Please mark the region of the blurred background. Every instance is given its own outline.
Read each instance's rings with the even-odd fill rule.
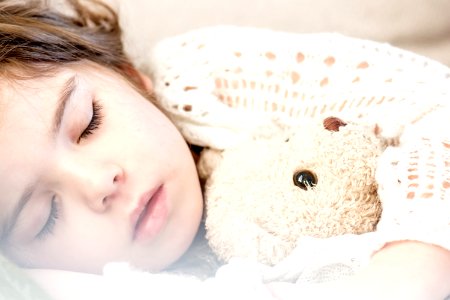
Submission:
[[[150,0],[106,0],[117,9],[122,19],[126,42],[132,55],[145,51],[160,39],[199,27],[222,24],[227,24],[262,27],[294,32],[338,32],[351,36],[385,42],[436,59],[450,66],[450,0],[288,0],[229,0],[225,1],[211,0],[166,0],[162,1]]]

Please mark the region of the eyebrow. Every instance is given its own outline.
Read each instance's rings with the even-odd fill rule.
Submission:
[[[59,131],[61,127],[62,121],[64,114],[64,112],[70,99],[71,99],[78,86],[77,84],[76,75],[74,75],[67,80],[64,84],[59,94],[57,105],[53,118],[52,127],[52,133],[54,137]]]
[[[53,117],[52,126],[51,132],[53,136],[57,135],[61,127],[62,122],[64,114],[66,108],[78,86],[77,84],[76,75],[74,75],[67,80],[63,85],[58,94],[57,106]],[[19,216],[21,212],[31,198],[38,184],[34,183],[29,185],[25,188],[16,205],[13,209],[11,214],[7,221],[2,225],[0,233],[1,234],[0,239],[2,241],[7,240],[16,224]]]

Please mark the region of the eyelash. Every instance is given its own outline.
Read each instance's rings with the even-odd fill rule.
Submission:
[[[42,239],[49,235],[53,233],[54,227],[56,223],[56,221],[59,217],[59,206],[57,202],[56,201],[56,196],[53,196],[51,202],[51,206],[50,213],[46,222],[39,233],[35,236],[39,239]]]
[[[79,142],[83,139],[84,139],[91,135],[95,130],[99,128],[102,122],[102,113],[101,115],[102,106],[95,101],[93,101],[92,106],[92,117],[88,125],[87,126],[80,135],[78,141]]]

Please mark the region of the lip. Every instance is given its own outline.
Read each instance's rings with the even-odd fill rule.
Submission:
[[[167,220],[168,211],[167,207],[166,198],[163,186],[162,185],[154,189],[153,189],[143,194],[140,198],[137,206],[134,210],[131,216],[131,222],[133,230],[133,240],[138,241],[148,241],[153,239],[163,228]]]

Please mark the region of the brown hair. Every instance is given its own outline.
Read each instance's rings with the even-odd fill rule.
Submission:
[[[69,10],[67,14],[50,7],[46,0],[28,0],[21,3],[17,1],[1,0],[0,5],[0,77],[31,78],[48,74],[54,69],[62,64],[87,60],[100,64],[121,74],[137,86],[142,86],[131,64],[124,53],[121,40],[121,32],[116,13],[106,5],[96,0],[89,1],[89,8],[83,5],[77,0],[67,0]]]

